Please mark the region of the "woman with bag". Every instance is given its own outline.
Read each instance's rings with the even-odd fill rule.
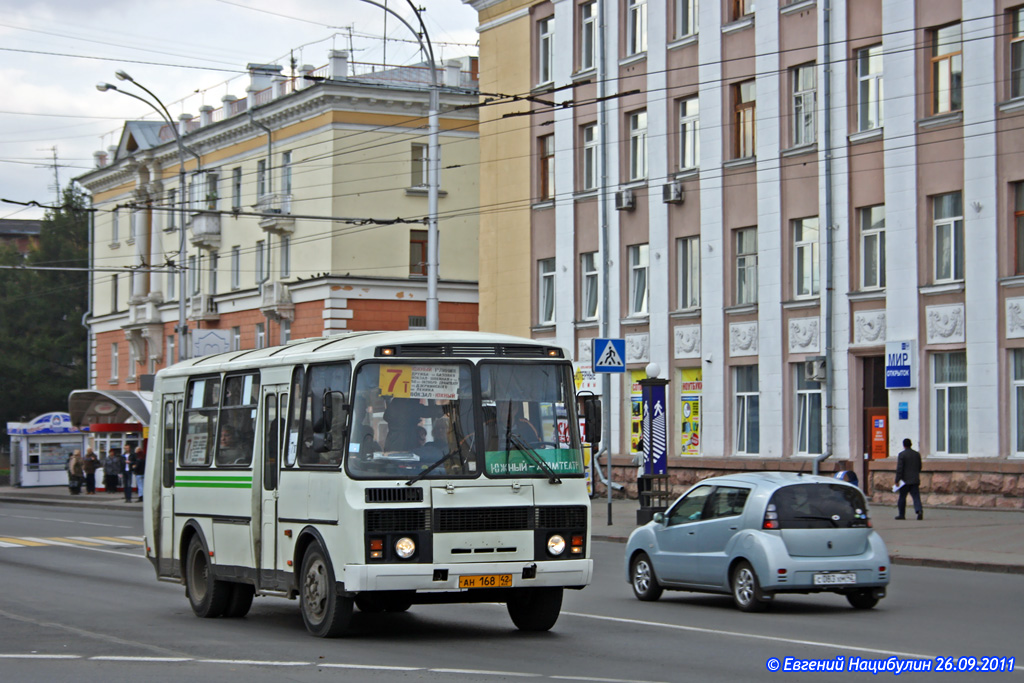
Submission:
[[[83,462],[80,449],[75,449],[69,459],[68,464],[69,489],[72,495],[76,495],[80,494],[82,481],[84,480],[84,471]]]

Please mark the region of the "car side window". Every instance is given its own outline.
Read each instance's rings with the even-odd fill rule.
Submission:
[[[742,514],[750,489],[727,486],[716,487],[710,497],[705,513],[705,519],[709,519],[736,516]]]
[[[702,520],[706,503],[709,495],[712,491],[713,487],[709,485],[702,485],[694,489],[676,503],[668,514],[669,525],[685,524]]]

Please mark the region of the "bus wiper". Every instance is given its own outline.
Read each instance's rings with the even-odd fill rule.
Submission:
[[[562,484],[561,480],[551,469],[543,458],[532,448],[525,443],[518,434],[512,432],[509,436],[509,441],[519,450],[529,457],[529,459],[546,473],[551,484]]]
[[[448,452],[430,466],[423,470],[405,483],[408,487],[422,479],[428,474],[451,459],[455,455],[459,455],[461,461],[461,448],[456,449]]]

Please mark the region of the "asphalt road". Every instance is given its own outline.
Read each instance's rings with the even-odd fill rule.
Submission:
[[[137,510],[105,511],[1,504],[0,513],[0,670],[5,681],[205,680],[488,681],[506,680],[631,681],[747,681],[775,676],[782,680],[878,680],[870,673],[770,673],[767,661],[785,657],[876,660],[913,657],[966,656],[1016,657],[1016,673],[949,674],[955,681],[1024,675],[1024,615],[1019,607],[1024,576],[914,567],[894,567],[890,595],[872,612],[853,611],[841,596],[782,596],[768,613],[748,615],[736,611],[727,597],[668,592],[658,603],[637,602],[623,576],[621,543],[595,542],[596,580],[587,590],[567,593],[561,618],[550,634],[517,633],[501,605],[415,606],[405,614],[357,615],[358,636],[337,640],[317,640],[306,633],[295,601],[259,597],[247,619],[206,621],[193,616],[181,586],[158,582],[138,547],[142,520]],[[913,680],[933,680],[937,674],[905,672]],[[11,543],[27,539],[39,544],[26,547]]]

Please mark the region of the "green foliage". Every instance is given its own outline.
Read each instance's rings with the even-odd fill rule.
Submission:
[[[86,387],[86,328],[81,324],[88,305],[88,272],[84,270],[4,270],[0,270],[0,425],[54,410],[66,410],[70,390]],[[23,258],[12,248],[0,245],[0,264],[76,268],[88,267],[88,216],[85,196],[75,187],[64,190],[62,207],[47,212],[42,224],[38,248]]]

